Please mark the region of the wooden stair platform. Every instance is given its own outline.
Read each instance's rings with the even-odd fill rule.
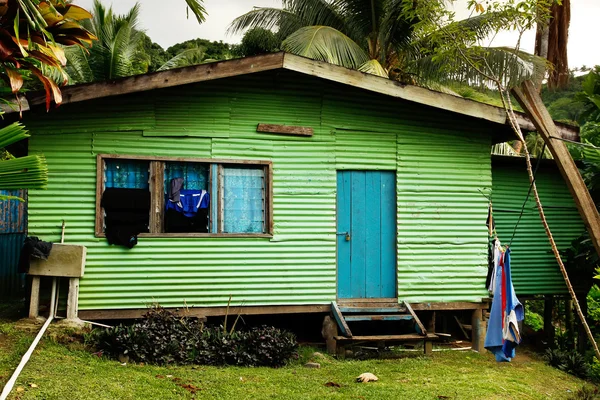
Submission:
[[[358,336],[347,337],[341,336],[336,336],[334,340],[341,341],[411,341],[434,340],[439,338],[436,334],[429,333],[426,335],[412,334],[390,335],[380,335]]]
[[[344,317],[347,322],[350,321],[388,321],[409,320],[413,320],[413,317],[411,315],[395,314],[397,315],[391,314],[385,314],[369,315],[361,314],[359,315],[349,315]]]

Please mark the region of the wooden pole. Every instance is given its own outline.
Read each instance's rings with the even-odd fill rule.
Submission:
[[[552,295],[546,295],[544,299],[544,331],[549,348],[554,348],[555,333],[555,329],[553,323],[553,314],[554,300]]]
[[[555,125],[534,86],[531,82],[525,81],[520,88],[514,88],[513,92],[523,108],[530,117],[553,155],[569,188],[594,244],[596,250],[600,255],[600,217],[583,180],[565,144],[561,141],[554,141],[553,138],[557,136]],[[531,158],[515,114],[510,103],[510,96],[507,96],[506,103],[507,115],[511,126],[523,144],[527,169],[532,189],[541,220],[549,240],[556,259],[578,316],[585,330],[595,352],[596,358],[600,361],[600,351],[594,337],[584,316],[557,246],[547,221],[535,182]]]

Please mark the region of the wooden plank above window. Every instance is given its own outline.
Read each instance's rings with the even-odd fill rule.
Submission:
[[[309,137],[313,136],[314,131],[312,127],[294,126],[281,125],[271,124],[263,124],[259,123],[257,127],[257,132],[266,133],[283,134],[288,135],[305,136]]]

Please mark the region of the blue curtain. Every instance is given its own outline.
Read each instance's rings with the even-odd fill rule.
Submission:
[[[173,178],[184,178],[183,189],[192,190],[208,190],[209,171],[208,173],[209,164],[205,164],[186,162],[167,162],[165,165],[165,193],[167,193],[170,186],[170,183]]]
[[[149,161],[133,160],[109,159],[105,159],[105,167],[106,165],[105,176],[106,180],[105,183],[105,188],[112,188],[145,189],[149,188]]]
[[[223,170],[223,203],[224,233],[263,233],[265,222],[264,201],[265,183],[264,168],[233,168],[225,167]]]

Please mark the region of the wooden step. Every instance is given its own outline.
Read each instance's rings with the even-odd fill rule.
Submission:
[[[433,340],[438,338],[438,336],[430,333],[424,336],[417,334],[388,335],[359,336],[348,337],[340,336],[335,337],[336,341],[410,341],[429,340]]]
[[[406,308],[402,307],[378,307],[374,306],[370,307],[358,307],[338,306],[341,313],[401,313],[406,312]]]
[[[413,320],[412,315],[404,314],[388,314],[380,315],[382,314],[372,315],[366,315],[363,314],[359,315],[344,315],[346,322],[363,321],[388,321],[409,320]]]

